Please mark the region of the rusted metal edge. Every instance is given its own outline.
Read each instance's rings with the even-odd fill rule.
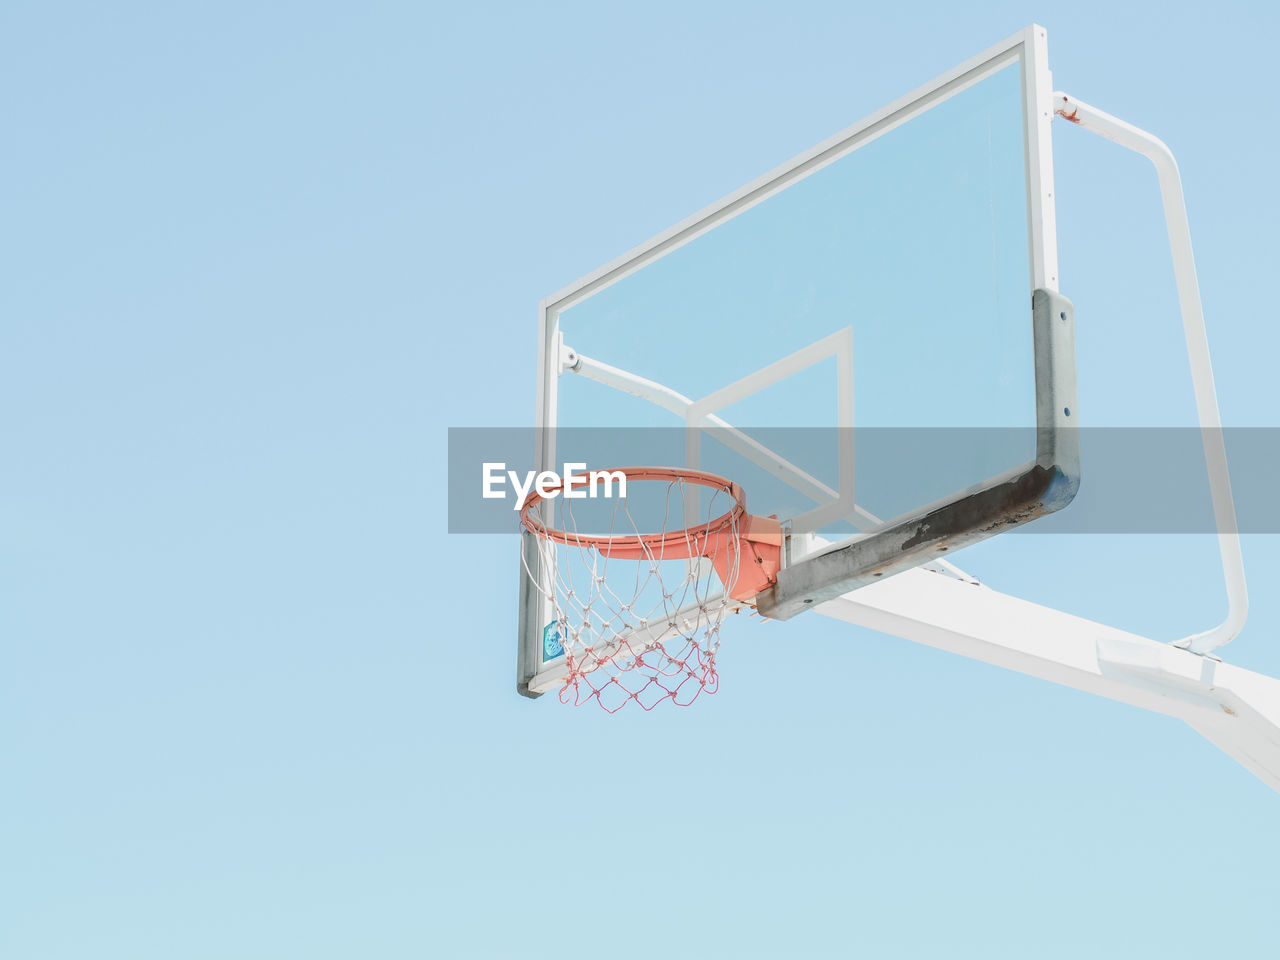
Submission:
[[[779,570],[776,583],[756,597],[757,612],[772,619],[788,619],[815,605],[1059,510],[1068,505],[1078,489],[1080,474],[1075,398],[1074,319],[1071,302],[1056,292],[1038,289],[1032,297],[1037,419],[1037,460],[894,520],[865,536]]]
[[[904,517],[862,539],[836,548],[779,571],[776,584],[756,597],[757,610],[766,617],[786,620],[812,606],[982,540],[1065,507],[1078,489],[1078,477],[1071,477],[1055,464],[1047,467],[1034,461],[1010,477],[999,479],[951,502]]]

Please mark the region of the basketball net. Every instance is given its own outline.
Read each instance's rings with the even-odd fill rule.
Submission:
[[[566,672],[560,700],[580,705],[594,700],[610,714],[635,701],[646,711],[667,700],[683,706],[718,689],[717,661],[721,624],[728,613],[737,611],[776,577],[782,532],[776,520],[747,515],[742,489],[726,479],[699,471],[678,471],[665,468],[623,468],[629,495],[616,497],[604,510],[592,504],[595,521],[589,528],[574,515],[575,499],[532,494],[521,510],[521,524],[537,537],[540,576],[528,571],[539,592],[549,600],[553,615],[543,642],[562,647]],[[637,517],[635,484],[648,487],[643,516]]]

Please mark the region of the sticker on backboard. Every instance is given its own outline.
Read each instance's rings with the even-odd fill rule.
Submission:
[[[553,621],[545,626],[543,631],[542,654],[542,659],[544,663],[558,658],[564,655],[564,650],[557,622]]]

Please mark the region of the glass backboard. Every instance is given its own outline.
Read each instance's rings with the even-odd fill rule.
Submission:
[[[544,301],[539,356],[539,469],[556,470],[570,461],[598,468],[657,463],[713,471],[743,486],[753,514],[778,517],[787,536],[783,571],[755,606],[765,615],[784,618],[856,587],[937,557],[1063,505],[1074,492],[1077,468],[1069,442],[1074,384],[1071,307],[1057,293],[1050,143],[1050,85],[1043,28],[1031,27],[783,165]],[[547,604],[529,585],[541,560],[526,542],[522,578],[520,688],[534,695],[556,684],[556,645],[546,645]]]

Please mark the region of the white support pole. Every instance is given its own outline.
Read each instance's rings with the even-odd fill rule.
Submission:
[[[1225,446],[1184,197],[1177,164],[1169,148],[1158,138],[1094,107],[1059,92],[1054,94],[1055,114],[1070,122],[1149,158],[1157,171],[1169,238],[1203,444],[1228,601],[1227,617],[1217,627],[1177,640],[1177,645],[1203,655],[1233,640],[1242,629],[1248,614],[1248,595]]]
[[[1035,677],[1182,719],[1270,786],[1280,792],[1280,681],[1163,643],[1000,593],[983,586],[916,568],[814,607],[818,613]]]

